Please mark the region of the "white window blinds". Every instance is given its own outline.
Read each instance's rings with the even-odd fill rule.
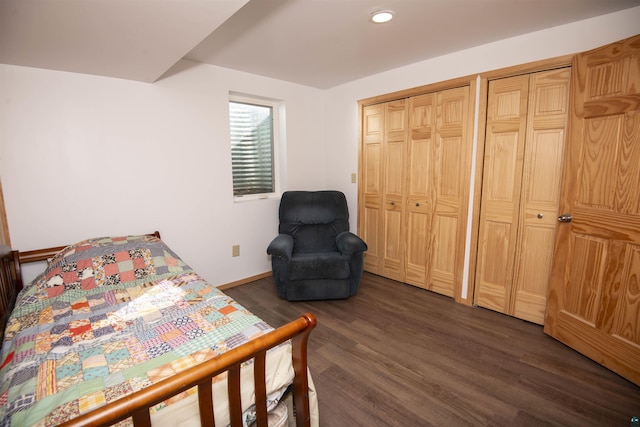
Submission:
[[[231,101],[229,105],[230,111],[230,123],[233,183],[234,196],[240,196],[254,194],[270,193],[274,192],[273,130],[273,111],[271,106],[260,105]]]

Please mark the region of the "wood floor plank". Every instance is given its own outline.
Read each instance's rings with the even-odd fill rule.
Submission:
[[[280,326],[306,312],[314,312],[319,322],[309,339],[309,363],[319,400],[321,426],[442,426],[446,425],[475,426],[628,426],[632,415],[640,416],[640,388],[544,334],[540,326],[485,309],[457,304],[451,299],[428,291],[370,274],[365,272],[359,294],[347,300],[290,302],[278,298],[271,277],[226,290],[238,302],[273,326]]]

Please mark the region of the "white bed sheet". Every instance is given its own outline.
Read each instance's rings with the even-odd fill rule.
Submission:
[[[268,397],[269,409],[273,409],[286,389],[293,381],[294,373],[291,361],[291,343],[286,343],[269,351],[266,358],[266,388]],[[197,392],[170,405],[151,414],[151,419],[153,427],[191,427],[200,425]],[[226,375],[225,377],[213,383],[214,408],[215,426],[230,426]],[[241,367],[241,395],[244,426],[248,425],[248,414],[255,400],[255,393],[253,373],[253,364]],[[319,416],[317,395],[310,372],[308,370],[309,392],[309,402],[312,427],[319,427]]]

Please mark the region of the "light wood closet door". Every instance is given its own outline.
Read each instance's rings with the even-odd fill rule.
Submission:
[[[466,86],[364,107],[362,115],[361,190],[361,207],[359,211],[359,229],[370,247],[365,256],[365,270],[453,297],[459,294],[462,279],[472,140],[471,136],[469,86]]]
[[[474,304],[541,324],[544,320],[556,229],[567,121],[570,71],[563,69],[491,81],[489,85],[484,166],[475,297]]]
[[[362,118],[362,140],[360,190],[363,194],[359,211],[359,234],[368,245],[368,249],[364,257],[364,269],[375,274],[382,274],[382,232],[383,228],[382,217],[382,204],[383,162],[384,116],[384,104],[364,106]]]
[[[435,152],[434,143],[436,137],[436,94],[428,94],[410,98],[409,110],[410,132],[408,142],[407,198],[406,213],[407,232],[406,279],[407,283],[424,288],[428,288],[427,271],[427,266],[429,262],[431,246],[432,213],[435,202],[435,191],[433,191],[434,157]]]
[[[410,98],[409,105],[410,128],[408,146],[408,152],[406,216],[407,231],[406,266],[406,282],[442,294],[453,297],[457,286],[460,282],[464,255],[464,244],[468,178],[470,166],[471,140],[468,130],[469,87],[463,87]]]
[[[406,144],[408,119],[407,112],[407,101],[403,99],[384,104],[385,118],[385,128],[383,144],[383,163],[384,167],[383,190],[383,206],[382,210],[383,216],[383,244],[382,275],[386,277],[400,281],[405,281],[404,210],[405,191],[404,193]]]
[[[434,201],[430,234],[430,255],[427,261],[428,270],[427,283],[428,289],[447,296],[454,297],[458,294],[463,272],[469,180],[471,165],[472,139],[469,121],[470,109],[469,86],[437,92],[436,133],[433,156],[432,190],[434,194]]]
[[[514,274],[514,284],[511,295],[512,314],[516,317],[534,322],[539,324],[543,323],[547,303],[555,240],[558,226],[559,207],[568,120],[570,81],[570,68],[533,74],[530,78],[529,106],[527,120],[527,134],[525,146],[522,184]]]
[[[407,121],[407,103],[405,99],[363,107],[362,121],[362,169],[361,186],[363,206],[360,210],[359,233],[369,246],[364,259],[364,267],[367,271],[400,281],[404,281],[404,192]]]
[[[545,332],[640,386],[640,35],[575,57],[572,68],[572,80],[571,125],[562,195],[562,212],[573,215],[572,222],[560,224],[545,328]]]
[[[474,303],[480,306],[505,313],[509,312],[510,291],[512,284],[517,232],[517,224],[524,152],[524,143],[526,132],[526,116],[528,101],[528,76],[524,75],[505,79],[490,81],[488,93],[487,115],[479,237],[478,257]]]

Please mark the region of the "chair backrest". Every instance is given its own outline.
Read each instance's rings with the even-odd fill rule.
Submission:
[[[294,253],[328,252],[337,250],[336,243],[336,236],[343,231],[349,231],[349,214],[346,199],[343,193],[338,191],[289,191],[282,194],[279,210],[279,233],[288,234],[294,238]]]

